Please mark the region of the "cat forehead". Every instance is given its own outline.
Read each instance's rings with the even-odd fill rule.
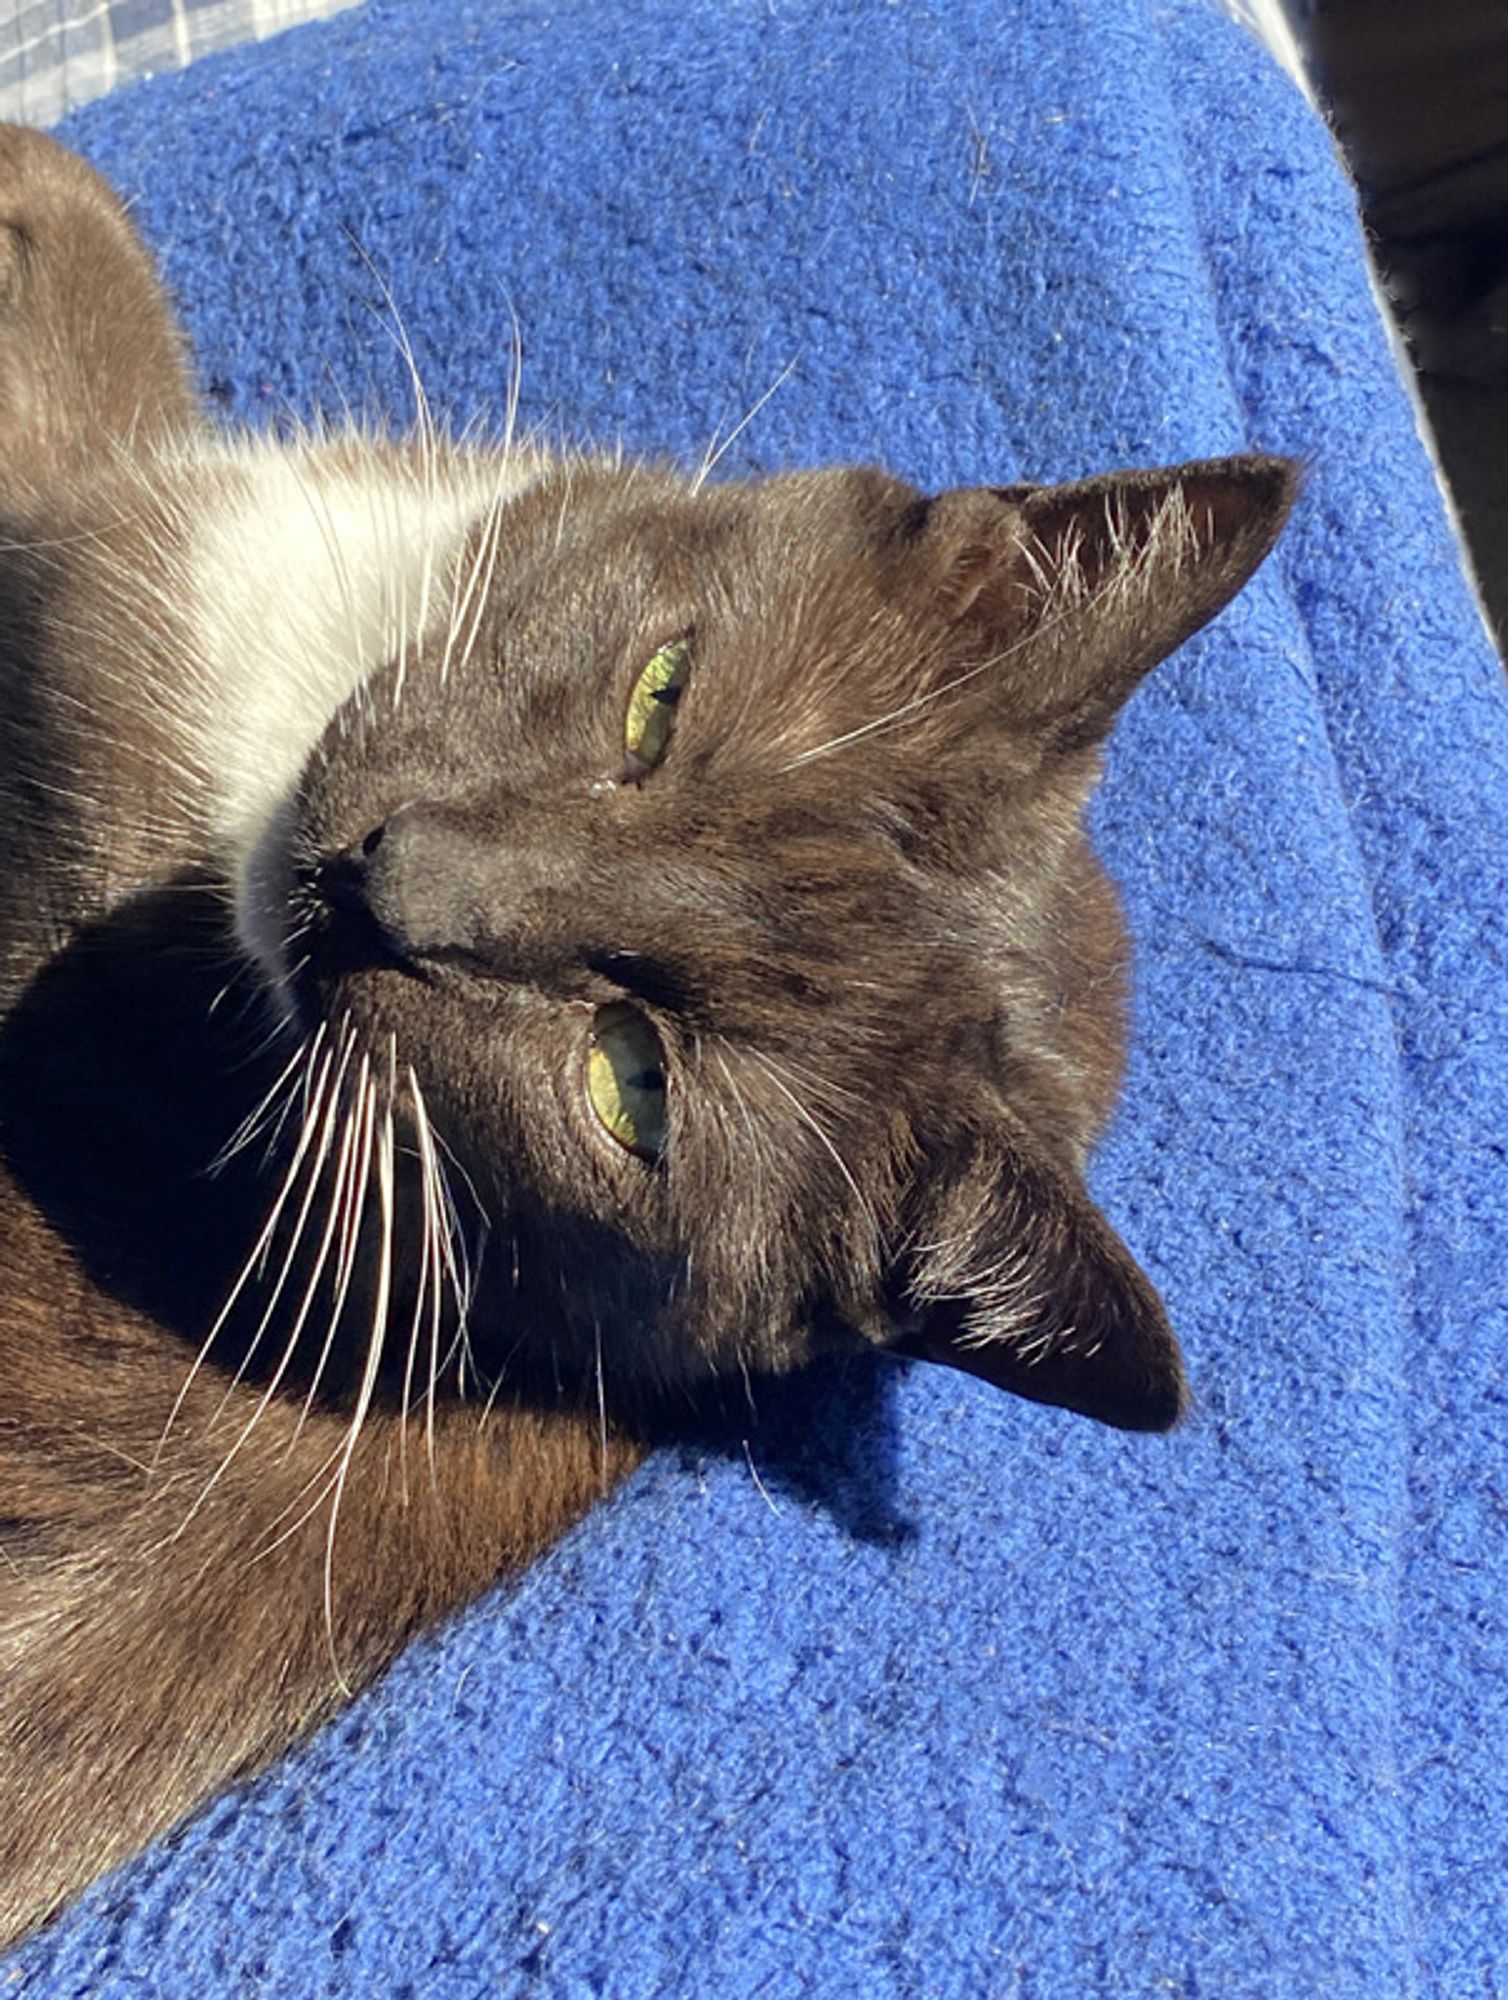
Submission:
[[[811,706],[816,721],[873,700],[863,686],[865,668],[892,687],[903,687],[920,641],[930,638],[925,597],[906,590],[897,529],[922,502],[914,490],[883,474],[841,469],[705,487],[654,468],[624,467],[562,473],[542,482],[511,509],[498,550],[483,546],[493,532],[486,521],[474,528],[471,564],[485,570],[492,586],[487,651],[542,671],[538,680],[515,682],[513,692],[525,698],[545,683],[552,663],[574,675],[594,665],[609,673],[633,672],[640,653],[691,631],[699,664],[737,665],[736,677],[697,673],[690,692],[697,707],[757,684],[783,683],[783,722],[791,725],[796,707]]]
[[[1029,734],[1019,745],[980,725],[993,705],[969,674],[955,675],[922,604],[910,604],[868,573],[879,565],[851,548],[840,558],[789,557],[739,520],[742,509],[700,508],[693,497],[692,515],[709,530],[624,526],[500,573],[474,631],[448,617],[406,663],[403,694],[380,731],[360,731],[368,763],[396,770],[417,749],[437,782],[508,791],[519,786],[604,782],[619,776],[635,688],[660,648],[684,641],[688,661],[668,751],[642,785],[645,817],[695,810],[703,834],[734,817],[747,827],[811,810],[826,816],[829,829],[869,832],[849,811],[870,803],[901,832],[913,807],[932,820],[957,819],[939,795],[986,782],[994,796],[989,818],[999,824],[1018,802],[1007,781],[1032,765]],[[389,710],[378,686],[376,713]]]
[[[504,538],[514,556],[533,555],[528,571],[533,591],[558,588],[567,580],[612,585],[677,584],[717,561],[735,578],[743,564],[779,565],[762,580],[775,586],[872,548],[921,503],[915,490],[888,475],[863,468],[838,468],[711,484],[651,464],[562,464],[510,507]],[[602,568],[603,557],[619,568]]]

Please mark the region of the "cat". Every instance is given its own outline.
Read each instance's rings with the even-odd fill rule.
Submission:
[[[1269,552],[1296,492],[1292,463],[1256,455],[1078,481],[923,493],[886,472],[852,467],[714,484],[658,465],[450,442],[426,417],[413,436],[228,437],[199,415],[184,341],[121,203],[88,166],[39,134],[0,129],[0,824],[8,859],[0,899],[0,1938],[16,1938],[230,1780],[262,1766],[370,1679],[408,1638],[538,1555],[639,1461],[670,1411],[841,1351],[928,1358],[1127,1429],[1168,1429],[1187,1402],[1179,1350],[1155,1292],[1085,1190],[1084,1165],[1115,1104],[1123,1052],[1127,948],[1116,899],[1080,824],[1110,726],[1140,677],[1223,607]]]

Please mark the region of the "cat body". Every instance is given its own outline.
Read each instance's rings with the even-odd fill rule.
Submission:
[[[847,469],[720,486],[654,467],[418,436],[228,440],[198,417],[179,336],[118,202],[83,165],[38,135],[0,131],[0,824],[10,863],[0,896],[0,1936],[18,1934],[233,1776],[261,1766],[379,1670],[405,1639],[544,1549],[639,1459],[669,1410],[833,1351],[912,1353],[1135,1429],[1173,1424],[1186,1391],[1158,1299],[1083,1189],[1083,1162],[1114,1105],[1123,1043],[1125,944],[1114,896],[1080,826],[1105,733],[1140,675],[1223,605],[1269,549],[1293,496],[1292,467],[1256,457],[1078,483],[925,495],[880,472]]]

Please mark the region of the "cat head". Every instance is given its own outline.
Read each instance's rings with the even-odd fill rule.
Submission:
[[[425,1173],[445,1154],[492,1224],[470,1333],[515,1368],[663,1389],[741,1370],[785,1370],[831,1348],[866,1343],[949,1361],[1011,1389],[1132,1428],[1167,1428],[1185,1403],[1179,1352],[1154,1291],[1086,1193],[1082,1167],[1119,1082],[1125,949],[1116,903],[1079,824],[1107,731],[1140,676],[1226,604],[1270,549],[1295,491],[1288,462],[1249,457],[1043,488],[966,489],[930,498],[877,471],[836,471],[703,488],[651,467],[561,464],[475,525],[445,619],[372,678],[331,721],[264,842],[246,888],[300,1016],[360,1048],[422,1140]]]

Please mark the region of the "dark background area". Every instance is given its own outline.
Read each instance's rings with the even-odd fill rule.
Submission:
[[[1402,327],[1501,652],[1508,633],[1508,0],[1302,0],[1285,0],[1311,76],[1354,171],[1383,280]]]

